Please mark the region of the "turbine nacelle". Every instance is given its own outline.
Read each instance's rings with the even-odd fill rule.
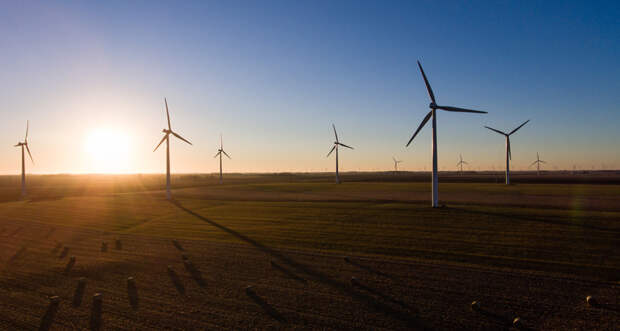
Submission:
[[[440,108],[439,107],[436,103],[432,102],[429,104],[429,108],[434,109]]]

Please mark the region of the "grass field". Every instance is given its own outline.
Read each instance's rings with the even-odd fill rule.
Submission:
[[[430,209],[430,188],[426,174],[346,174],[342,185],[334,185],[330,176],[322,174],[233,175],[221,186],[212,175],[187,175],[174,177],[174,202],[164,200],[163,177],[154,175],[100,176],[30,176],[29,200],[20,201],[17,177],[0,177],[0,259],[4,266],[0,274],[0,329],[69,328],[135,329],[274,328],[401,329],[505,329],[517,315],[530,329],[613,329],[620,325],[620,179],[613,173],[572,176],[567,174],[515,175],[516,186],[497,184],[491,175],[444,176],[439,188],[443,208]],[[87,278],[82,304],[73,303],[78,278]],[[135,277],[138,296],[128,294],[126,277]],[[92,294],[102,292],[103,302],[101,312],[93,308]],[[60,296],[57,312],[48,312],[48,296]],[[482,312],[472,312],[469,304],[476,299],[482,303]],[[592,294],[600,304],[595,307],[585,305],[585,297]],[[70,256],[75,256],[75,266],[67,267]],[[101,251],[102,242],[109,244],[106,252]],[[116,250],[117,238],[123,246]]]

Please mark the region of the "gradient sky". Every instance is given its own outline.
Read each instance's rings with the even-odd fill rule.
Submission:
[[[505,140],[499,135],[482,128],[485,124],[507,132],[529,118],[533,121],[512,137],[513,168],[526,168],[540,152],[551,168],[620,168],[620,2],[491,1],[462,3],[430,1],[232,1],[162,2],[150,1],[60,2],[0,1],[0,92],[2,117],[0,135],[0,174],[19,173],[20,149],[11,146],[23,137],[26,119],[31,123],[30,144],[36,164],[27,166],[30,173],[161,172],[165,171],[165,150],[153,151],[165,124],[164,97],[168,97],[173,128],[194,143],[194,147],[175,140],[172,144],[172,172],[214,172],[219,168],[215,158],[220,132],[224,133],[225,148],[234,159],[225,161],[225,170],[239,172],[322,171],[334,169],[334,160],[325,158],[333,140],[330,123],[335,123],[342,141],[356,148],[341,152],[341,168],[346,171],[392,169],[392,155],[402,160],[402,170],[430,170],[430,125],[425,128],[408,149],[405,144],[428,110],[429,100],[415,62],[422,62],[440,104],[467,107],[489,111],[489,115],[438,113],[439,170],[454,169],[460,152],[474,169],[503,169]],[[95,142],[113,133],[108,147],[94,152]]]

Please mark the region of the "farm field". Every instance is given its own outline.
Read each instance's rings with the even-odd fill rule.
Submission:
[[[585,174],[547,173],[541,176],[514,173],[512,186],[503,185],[496,174],[445,174],[440,177],[440,200],[444,207],[431,209],[429,175],[416,173],[346,173],[342,185],[334,185],[331,174],[231,175],[221,186],[212,175],[181,175],[173,177],[173,202],[164,199],[163,175],[81,175],[29,176],[29,199],[21,202],[17,177],[0,177],[0,296],[0,329],[167,329],[262,328],[345,329],[508,329],[518,315],[526,328],[539,330],[613,329],[620,325],[620,175],[613,172]],[[51,295],[60,297],[57,309],[48,310]],[[102,302],[100,311],[93,303],[93,295],[101,292]],[[85,278],[84,292],[75,296],[79,278]],[[590,307],[584,300],[590,294],[600,304]],[[471,311],[471,301],[480,301],[481,311]],[[128,286],[127,277],[134,277],[135,287]]]

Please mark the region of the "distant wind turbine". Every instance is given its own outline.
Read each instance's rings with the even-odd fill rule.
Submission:
[[[398,172],[398,164],[403,162],[402,160],[398,160],[394,157],[393,156],[394,166],[394,171],[397,172]]]
[[[468,164],[465,160],[464,162],[461,154],[459,154],[460,160],[457,164],[457,167],[460,167],[460,172],[462,175],[463,171],[463,164]]]
[[[542,163],[546,163],[545,161],[541,160],[540,159],[538,151],[537,154],[537,160],[532,163],[529,167],[533,166],[535,163],[537,166],[537,175],[541,174],[540,173],[540,164]]]
[[[506,185],[510,184],[510,165],[511,155],[510,138],[508,138],[531,120],[527,120],[522,124],[515,129],[510,132],[511,133],[506,133],[496,129],[486,126],[484,127],[486,128],[493,131],[498,133],[504,135],[506,139]]]
[[[191,145],[193,144],[172,130],[171,128],[169,112],[166,98],[165,100],[166,111],[167,119],[168,129],[163,128],[162,132],[166,134],[152,152],[155,152],[162,143],[166,140],[166,197],[169,201],[171,199],[170,182],[170,141],[169,137],[171,133],[174,136],[183,141]]]
[[[29,123],[27,120],[27,125],[25,137],[23,142],[19,142],[13,147],[21,147],[21,166],[22,164],[21,171],[22,169],[21,175],[22,197],[25,197],[27,194],[26,190],[25,167],[25,161],[24,146],[26,150],[33,164],[34,164],[34,162],[31,153],[29,149],[27,140],[28,136],[29,128]]]
[[[339,172],[339,154],[338,149],[339,151],[339,146],[342,146],[350,149],[354,149],[351,147],[342,143],[340,143],[338,137],[335,126],[336,125],[332,124],[335,136],[335,140],[332,148],[327,155],[328,158],[335,149],[336,169],[336,183],[338,184],[340,183]]]
[[[223,148],[223,144],[222,135],[220,137],[220,147],[214,158],[219,156],[220,174],[220,183],[224,182],[223,181],[222,172],[222,154],[223,154],[230,159],[232,158],[225,152]]]
[[[436,109],[455,112],[480,113],[486,113],[488,112],[454,107],[437,105],[434,94],[421,65],[418,60],[417,63],[425,83],[431,102],[429,105],[430,111],[425,117],[409,141],[406,146],[409,146],[418,133],[431,118],[432,116],[432,162],[433,166],[432,173],[432,207],[438,207],[438,183],[437,140]]]

